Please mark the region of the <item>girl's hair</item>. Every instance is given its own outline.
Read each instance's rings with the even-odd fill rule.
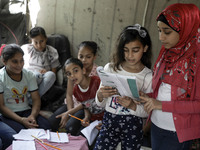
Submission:
[[[65,67],[70,64],[74,64],[80,66],[81,68],[82,69],[83,69],[83,65],[81,61],[79,59],[75,58],[74,58],[70,57],[72,58],[67,59],[64,65],[64,67]]]
[[[86,47],[90,49],[95,56],[97,52],[97,51],[99,48],[96,42],[92,41],[83,41],[83,43],[82,41],[78,47],[78,49],[83,48],[81,47]]]
[[[47,38],[45,30],[41,27],[35,27],[31,29],[30,32],[30,37],[33,38],[39,35],[41,35],[45,37],[46,38]]]
[[[111,61],[113,62],[112,66],[115,71],[118,70],[120,70],[119,66],[124,60],[125,62],[124,49],[124,45],[137,40],[141,42],[144,48],[147,44],[148,48],[147,51],[143,53],[143,55],[141,59],[141,61],[146,67],[151,68],[151,61],[152,51],[151,53],[152,45],[151,40],[148,32],[145,28],[140,26],[139,24],[135,24],[134,26],[128,26],[124,28],[124,29],[119,36],[117,42],[115,50],[112,56]]]
[[[10,44],[6,45],[3,49],[2,54],[1,52],[1,57],[2,57],[4,61],[8,61],[9,59],[13,58],[16,53],[22,53],[20,54],[24,55],[24,53],[20,46],[16,44]]]

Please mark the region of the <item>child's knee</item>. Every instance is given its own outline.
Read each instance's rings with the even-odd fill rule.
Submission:
[[[56,78],[56,76],[54,72],[50,71],[49,71],[45,73],[45,77],[49,79],[50,81],[55,82]]]

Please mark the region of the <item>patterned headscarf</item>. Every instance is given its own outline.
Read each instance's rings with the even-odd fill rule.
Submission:
[[[185,91],[181,94],[179,98],[190,98],[192,89],[194,86],[194,80],[196,73],[197,64],[196,63],[198,58],[197,56],[197,52],[200,51],[200,12],[197,6],[193,4],[184,4],[178,3],[169,6],[158,15],[157,20],[161,14],[164,15],[168,23],[172,29],[179,33],[180,37],[179,41],[175,47],[169,49],[165,49],[163,45],[158,57],[154,67],[153,87],[154,91],[157,88],[159,80],[174,86],[179,87]],[[162,71],[162,76],[158,76],[159,72],[161,74]]]
[[[1,55],[1,54],[3,50],[3,49],[6,45],[7,44],[3,44],[0,48],[0,57]]]

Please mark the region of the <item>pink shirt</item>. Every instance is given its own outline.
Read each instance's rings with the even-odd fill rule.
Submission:
[[[96,69],[98,66],[95,64],[93,64],[93,67],[89,75],[90,76],[98,76]]]

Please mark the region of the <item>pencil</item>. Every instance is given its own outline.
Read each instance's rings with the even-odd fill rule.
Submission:
[[[58,139],[60,140],[60,137],[58,132],[57,130]]]
[[[41,145],[41,146],[47,150],[48,150],[40,141],[36,140],[35,141]]]
[[[39,141],[43,143],[43,141],[32,135],[30,135]]]
[[[79,120],[84,123],[89,124],[89,122],[83,122],[85,121],[77,117],[70,114],[67,114],[70,116],[78,120]]]
[[[52,145],[45,143],[43,140],[39,139],[36,137],[32,135],[30,135],[45,145],[47,145],[48,146],[56,149],[61,150],[61,149]]]
[[[48,146],[56,149],[61,150],[61,149],[52,145],[46,143],[42,143]]]
[[[77,117],[70,114],[68,115],[78,120],[83,121],[83,120]]]

